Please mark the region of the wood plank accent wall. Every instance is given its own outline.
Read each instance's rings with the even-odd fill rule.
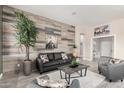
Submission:
[[[0,6],[0,75],[3,71],[3,67],[2,54],[2,6]]]
[[[26,16],[32,20],[35,24],[37,28],[38,33],[39,32],[36,45],[34,49],[30,49],[30,51],[31,59],[34,60],[39,52],[59,52],[57,51],[69,52],[67,53],[71,52],[72,46],[73,45],[75,44],[75,28],[74,26],[59,22],[45,17],[40,16],[27,12],[23,11]],[[15,67],[17,63],[22,63],[24,59],[25,55],[25,53],[23,50],[23,52],[17,47],[16,42],[15,36],[16,34],[15,30],[16,30],[14,26],[16,21],[14,12],[17,11],[21,11],[23,10],[16,9],[9,6],[3,6],[3,17],[2,15],[3,23],[3,53],[3,59],[4,63],[3,66],[3,70],[4,72],[13,71],[15,70]],[[56,49],[51,50],[47,50],[45,49],[46,41],[46,34],[50,33],[48,34],[53,34],[57,36],[58,36],[58,48]],[[22,49],[24,50],[24,48]],[[34,67],[35,69],[35,66]]]

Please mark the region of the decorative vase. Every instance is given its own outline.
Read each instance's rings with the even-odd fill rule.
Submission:
[[[24,61],[23,66],[24,64],[24,75],[28,76],[29,75],[31,74],[32,70],[32,65],[31,67],[32,61]]]

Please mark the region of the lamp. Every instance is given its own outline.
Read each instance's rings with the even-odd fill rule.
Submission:
[[[77,48],[75,44],[73,47],[73,52],[72,53],[74,57],[77,57]]]

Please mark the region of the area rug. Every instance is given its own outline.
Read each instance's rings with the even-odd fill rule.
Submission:
[[[83,88],[94,88],[98,87],[99,84],[105,80],[105,77],[96,73],[93,72],[89,70],[87,71],[87,75],[85,76],[73,78],[71,78],[71,82],[73,79],[78,79],[80,83],[80,87]],[[50,79],[54,80],[58,80],[61,79],[60,76],[60,72],[58,71],[54,71],[46,74],[50,77]],[[41,88],[35,84],[32,82],[26,86],[28,87]],[[74,73],[72,76],[72,77],[79,76],[77,73]],[[63,77],[64,80],[64,73],[62,73]]]
[[[101,84],[96,87],[99,88],[124,88],[124,82],[121,82],[121,80],[109,82],[108,80],[104,80]]]
[[[120,81],[111,82],[111,83],[106,80],[104,76],[96,73],[89,70],[87,71],[87,75],[82,77],[72,78],[71,81],[74,79],[78,79],[80,83],[80,87],[83,88],[124,88],[124,82],[122,82],[119,80]],[[58,79],[59,80],[60,79],[60,75],[59,71],[53,71],[51,72],[50,72],[42,74],[42,75],[46,74],[51,78],[49,79],[57,80]],[[23,87],[32,88],[42,88],[35,83],[33,82],[36,82],[35,79],[31,79],[33,80],[31,81],[27,84],[25,84],[27,85]],[[77,76],[79,74],[74,73],[76,74],[73,74],[73,76]],[[37,76],[39,76],[38,74]],[[64,74],[63,75],[64,77]]]
[[[71,76],[74,77],[76,76],[76,78],[71,78],[71,83],[72,81],[72,80],[77,79],[78,79],[80,83],[80,87],[83,88],[94,88],[99,87],[97,86],[101,84],[101,81],[102,83],[105,79],[105,77],[96,73],[89,70],[88,69],[87,74],[86,76],[78,77],[80,76],[76,73],[75,73]],[[58,71],[53,71],[46,74],[50,77],[51,80],[60,80],[61,79],[60,76],[60,72]],[[29,88],[29,87],[32,88],[41,88],[33,82],[32,82],[26,86]],[[64,73],[62,73],[63,78],[64,80]],[[44,75],[43,73],[42,75]],[[84,71],[83,72],[84,74]]]
[[[94,88],[98,86],[99,84],[105,80],[105,77],[96,73],[89,70],[87,71],[87,75],[82,77],[78,77],[75,79],[78,79],[80,83],[80,87],[83,88]],[[57,71],[47,74],[50,78],[50,79],[55,80],[59,80],[60,78],[60,72],[58,71]],[[79,74],[75,73],[71,76],[73,77],[78,76],[78,75]],[[76,78],[71,78],[71,81],[74,79]],[[64,77],[64,72],[63,74],[63,79]]]

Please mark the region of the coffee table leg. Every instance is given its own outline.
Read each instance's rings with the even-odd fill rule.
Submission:
[[[62,73],[60,69],[60,76],[62,80]]]
[[[67,76],[65,72],[65,79],[67,79]]]
[[[70,73],[68,76],[68,84],[70,84]]]
[[[65,79],[68,83],[66,72],[65,74]]]
[[[80,76],[82,77],[82,69],[80,72]]]
[[[69,85],[70,83],[70,74],[65,74],[65,80],[66,80]],[[67,77],[67,75],[68,75],[68,76]]]
[[[87,70],[87,68],[85,68],[85,72],[84,76],[86,76]]]

